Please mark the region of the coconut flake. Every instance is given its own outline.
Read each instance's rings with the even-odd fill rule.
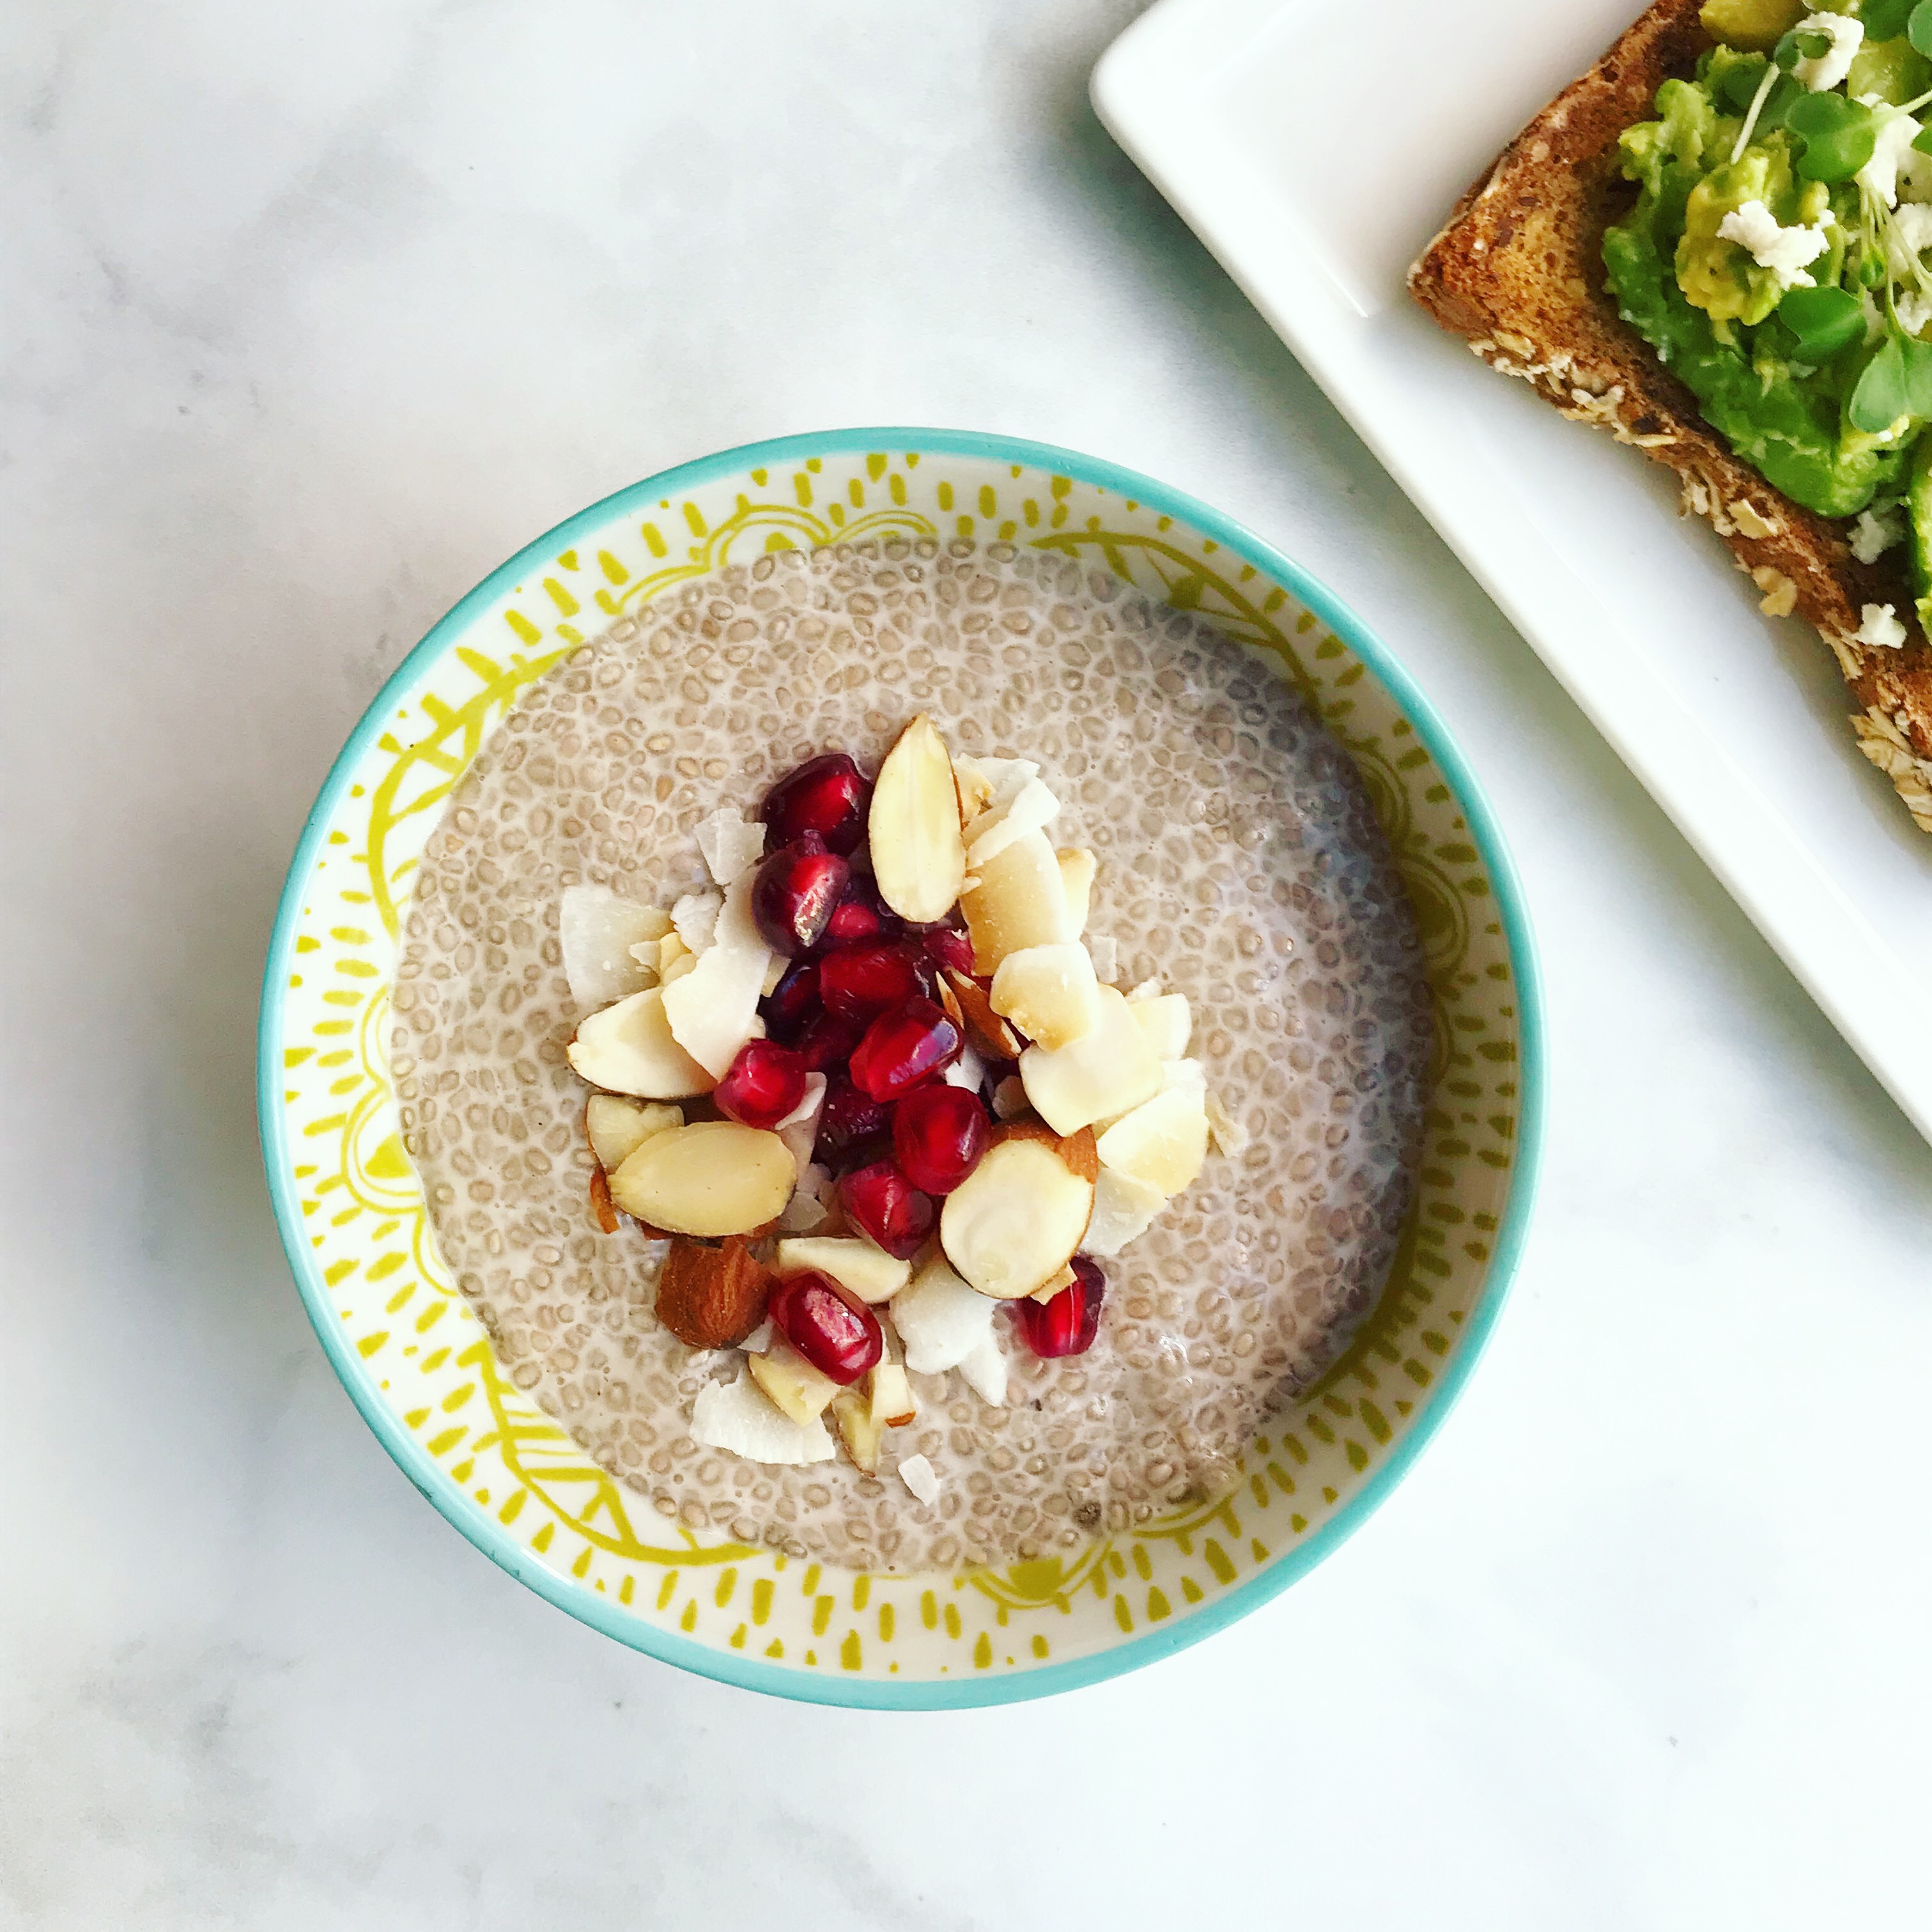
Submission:
[[[989,1329],[980,1342],[956,1365],[969,1387],[991,1406],[1005,1406],[1008,1378],[1007,1364],[995,1334]]]
[[[606,1006],[656,983],[655,942],[670,926],[664,912],[622,899],[606,886],[579,885],[566,888],[560,901],[560,944],[562,963],[572,998],[581,1010]]]
[[[736,806],[726,806],[713,812],[697,826],[695,837],[707,868],[719,887],[728,887],[757,866],[763,854],[766,829],[760,823],[746,824]]]
[[[1116,979],[1119,969],[1118,942],[1112,935],[1097,934],[1089,938],[1086,942],[1097,980],[1110,984]]]
[[[698,1393],[689,1425],[693,1441],[759,1462],[777,1465],[807,1465],[832,1460],[836,1450],[821,1420],[801,1425],[784,1416],[759,1390],[748,1373],[742,1372],[730,1384],[710,1383]]]
[[[1029,779],[1004,807],[998,803],[976,824],[975,835],[966,854],[968,869],[980,873],[994,857],[1020,838],[1046,826],[1059,812],[1061,802],[1037,777]]]
[[[944,1261],[934,1258],[892,1301],[892,1321],[904,1351],[904,1366],[916,1374],[939,1374],[960,1364],[991,1332],[994,1303],[964,1283]]]
[[[1130,1004],[1153,999],[1162,996],[1161,984],[1157,977],[1150,977],[1142,982],[1126,993],[1124,997]]]
[[[781,1132],[794,1125],[814,1121],[823,1106],[828,1085],[826,1076],[814,1073],[806,1076],[803,1097],[791,1112],[776,1124],[775,1131]]]
[[[1083,1252],[1104,1258],[1112,1257],[1144,1233],[1166,1205],[1166,1197],[1147,1182],[1102,1164],[1098,1170],[1092,1214],[1081,1244]]]
[[[757,1006],[771,952],[758,932],[750,909],[750,879],[741,877],[728,891],[708,946],[688,971],[665,985],[664,1010],[674,1036],[686,1052],[716,1078],[722,1078],[740,1049],[754,1035]]]
[[[1247,1128],[1229,1114],[1217,1094],[1209,1090],[1204,1095],[1204,1107],[1212,1140],[1216,1149],[1226,1156],[1239,1156],[1250,1144],[1251,1136]]]
[[[978,1093],[987,1076],[985,1063],[970,1044],[963,1046],[958,1059],[942,1073],[941,1081],[968,1091]]]
[[[1030,1106],[1023,1082],[1016,1074],[1004,1077],[995,1088],[993,1096],[993,1111],[996,1118],[1002,1122],[1010,1121],[1030,1110]]]
[[[738,1346],[746,1355],[761,1354],[770,1350],[776,1327],[768,1316]]]
[[[937,1502],[941,1487],[939,1478],[926,1456],[917,1454],[902,1461],[898,1466],[898,1473],[906,1487],[920,1502],[930,1506]]]
[[[710,946],[723,903],[722,896],[715,890],[707,889],[683,895],[674,902],[670,915],[678,937],[692,954],[701,954]]]

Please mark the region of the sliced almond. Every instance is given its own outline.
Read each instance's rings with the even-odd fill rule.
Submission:
[[[993,1010],[987,991],[970,976],[949,968],[941,971],[940,989],[941,1003],[950,1018],[964,1029],[978,1052],[995,1059],[1016,1059],[1028,1042]]]
[[[749,1234],[775,1220],[784,1211],[796,1181],[796,1169],[791,1153],[778,1135],[726,1120],[700,1122],[652,1136],[610,1177],[611,1197],[620,1208],[668,1233],[710,1238]]]
[[[1051,1300],[1072,1283],[1076,1278],[1070,1264],[1035,1291],[1030,1299],[1042,1303]],[[1089,1246],[1092,1224],[1090,1220],[1089,1238],[1083,1238],[1083,1248]],[[1096,1216],[1098,1190],[1096,1186]]]
[[[835,1397],[831,1406],[832,1417],[841,1441],[854,1465],[866,1475],[876,1476],[884,1426],[874,1418],[869,1402],[855,1389],[847,1387]]]
[[[608,1173],[601,1165],[593,1167],[589,1184],[589,1198],[601,1231],[606,1234],[616,1233],[620,1225],[619,1216],[610,1194]]]
[[[1103,1165],[1096,1179],[1094,1214],[1082,1243],[1083,1251],[1096,1256],[1110,1258],[1143,1233],[1166,1206],[1167,1198],[1159,1189]]]
[[[706,1092],[716,1083],[712,1076],[686,1052],[672,1035],[664,1007],[664,991],[659,986],[633,994],[584,1020],[566,1051],[571,1065],[584,1079],[608,1091],[655,1099],[680,1099]]]
[[[1005,1076],[995,1088],[992,1098],[993,1112],[997,1120],[1004,1122],[1014,1121],[1030,1111],[1023,1083],[1016,1074]]]
[[[1170,994],[1130,1002],[1130,1009],[1158,1058],[1162,1061],[1179,1060],[1185,1054],[1191,1031],[1191,1010],[1184,994]]]
[[[652,1134],[683,1125],[683,1116],[678,1107],[663,1103],[641,1103],[628,1097],[600,1093],[592,1095],[586,1103],[586,1134],[594,1155],[604,1171],[614,1172]]]
[[[874,882],[884,903],[902,918],[916,923],[936,922],[951,910],[959,896],[965,868],[957,788],[945,742],[929,716],[920,713],[905,728],[882,763],[874,785],[868,820],[868,839]]]
[[[908,1426],[916,1417],[918,1405],[905,1368],[898,1363],[882,1361],[868,1372],[869,1408],[873,1420],[881,1428]]]
[[[1097,1178],[1100,1166],[1096,1137],[1091,1128],[1082,1128],[1068,1136],[1058,1136],[1050,1126],[1036,1120],[1023,1120],[996,1126],[988,1138],[991,1144],[1011,1140],[1030,1140],[1052,1148],[1070,1170],[1080,1178],[1091,1182]]]
[[[815,1368],[781,1337],[775,1336],[766,1352],[746,1357],[747,1368],[758,1387],[782,1414],[796,1424],[807,1424],[817,1421],[840,1392],[840,1386]]]
[[[1098,988],[1102,1016],[1093,1030],[1070,1045],[1054,1051],[1036,1046],[1020,1056],[1019,1073],[1032,1106],[1056,1132],[1071,1134],[1083,1126],[1115,1118],[1160,1092],[1162,1082],[1162,1065],[1136,1022],[1127,1000],[1113,987]]]
[[[979,883],[959,900],[974,944],[976,972],[992,974],[1008,953],[1033,946],[1063,943],[1075,938],[1064,885],[1053,849],[1042,833],[1035,830],[1017,838],[994,856],[978,875]]]
[[[680,1236],[673,1240],[659,1276],[655,1310],[662,1324],[688,1347],[707,1349],[736,1346],[750,1335],[763,1320],[772,1278],[741,1238],[734,1237],[717,1247]]]
[[[1052,1050],[1069,1046],[1093,1031],[1102,1014],[1098,984],[1088,950],[1076,940],[1008,952],[994,975],[988,998],[992,1010],[1038,1045]]]
[[[1096,871],[1096,856],[1090,849],[1060,849],[1056,854],[1072,938],[1083,934],[1090,911],[1091,890]]]
[[[1102,1165],[1145,1184],[1169,1198],[1183,1191],[1198,1177],[1206,1156],[1208,1130],[1202,1090],[1187,1084],[1167,1088],[1114,1121],[1100,1137],[1096,1148]]]
[[[812,1270],[824,1274],[871,1305],[886,1302],[905,1287],[910,1277],[910,1263],[886,1254],[868,1241],[852,1238],[810,1238],[782,1240],[776,1248],[776,1268],[781,1276]]]
[[[940,1241],[948,1262],[968,1284],[983,1295],[1004,1300],[1030,1295],[1068,1264],[1078,1248],[1092,1211],[1095,1183],[1074,1171],[1052,1140],[1010,1128],[943,1204],[940,1223]]]
[[[663,935],[658,942],[658,971],[660,985],[668,985],[689,972],[696,964],[696,954],[674,930]]]
[[[665,982],[664,1007],[671,1031],[684,1050],[716,1079],[722,1078],[742,1047],[754,1036],[758,1004],[772,951],[758,932],[751,910],[752,878],[744,876],[729,888],[717,916],[711,942],[688,973]]]

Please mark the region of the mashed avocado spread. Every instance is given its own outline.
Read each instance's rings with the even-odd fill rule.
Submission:
[[[1932,128],[1916,118],[1932,106],[1932,0],[1845,0],[1841,10],[1810,12],[1794,0],[1709,0],[1700,18],[1714,41],[1690,79],[1664,82],[1649,119],[1621,136],[1622,172],[1640,188],[1634,208],[1604,238],[1607,282],[1623,315],[1696,398],[1704,418],[1772,485],[1814,512],[1856,520],[1852,548],[1866,562],[1906,538],[1922,623],[1932,613]]]

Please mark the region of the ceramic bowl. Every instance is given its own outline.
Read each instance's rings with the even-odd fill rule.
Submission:
[[[628,1645],[703,1675],[792,1697],[858,1706],[931,1708],[1038,1696],[1131,1670],[1205,1636],[1278,1593],[1336,1546],[1385,1496],[1432,1434],[1476,1360],[1516,1261],[1532,1192],[1543,1118],[1543,1054],[1535,970],[1520,889],[1486,802],[1440,719],[1397,661],[1332,594],[1254,535],[1176,490],[1073,452],[988,435],[881,428],[795,436],[719,454],[642,482],[577,514],[503,564],[435,626],[388,683],[336,760],[294,855],[268,957],[260,1033],[260,1119],[269,1185],[295,1279],[330,1360],[367,1421],[419,1490],[482,1552],[556,1605]],[[1416,1206],[1381,1303],[1346,1353],[1307,1398],[1272,1418],[1240,1460],[1236,1490],[1058,1558],[940,1574],[860,1574],[687,1532],[646,1508],[510,1383],[437,1255],[386,1071],[391,985],[413,868],[452,788],[522,691],[610,622],[680,585],[766,550],[893,536],[1010,542],[1088,560],[1270,652],[1357,762],[1407,879],[1424,938],[1438,1028],[1427,1138]]]

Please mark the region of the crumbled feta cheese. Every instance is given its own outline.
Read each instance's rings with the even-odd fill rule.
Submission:
[[[1904,158],[1912,152],[1912,143],[1921,131],[1921,124],[1910,114],[1895,112],[1881,120],[1876,130],[1873,155],[1855,176],[1856,182],[1890,209],[1897,205],[1899,170]],[[1882,111],[1886,105],[1876,97],[1861,97],[1865,104]]]
[[[1904,202],[1894,212],[1886,232],[1888,263],[1894,277],[1910,280],[1916,277],[1918,255],[1932,245],[1932,205]]]
[[[1895,506],[1877,510],[1869,508],[1858,513],[1850,544],[1854,555],[1861,563],[1870,564],[1886,550],[1902,540],[1904,533],[1903,520]]]
[[[707,868],[718,886],[727,886],[758,863],[763,854],[766,828],[760,824],[746,824],[736,806],[724,806],[713,812],[696,827],[696,840]]]
[[[1718,230],[1720,237],[1743,246],[1759,266],[1772,272],[1781,288],[1814,286],[1814,280],[1804,266],[1826,250],[1828,244],[1822,225],[1785,227],[1778,224],[1763,201],[1753,198],[1724,217]]]
[[[1854,635],[1856,641],[1877,648],[1900,648],[1907,638],[1906,630],[1894,616],[1894,607],[1889,604],[1881,605],[1868,603],[1862,607],[1861,626]]]
[[[1816,58],[1799,57],[1793,70],[1796,78],[1810,91],[1820,92],[1834,88],[1846,79],[1864,34],[1862,22],[1836,12],[1814,12],[1799,21],[1795,31],[1800,34],[1812,33],[1826,34],[1832,44],[1825,53]]]
[[[898,1472],[908,1490],[921,1502],[930,1506],[938,1500],[941,1486],[937,1474],[927,1457],[920,1454],[904,1460],[898,1465]]]
[[[722,896],[713,890],[682,895],[673,904],[670,916],[674,928],[682,943],[694,955],[702,953],[710,944],[723,902]]]

